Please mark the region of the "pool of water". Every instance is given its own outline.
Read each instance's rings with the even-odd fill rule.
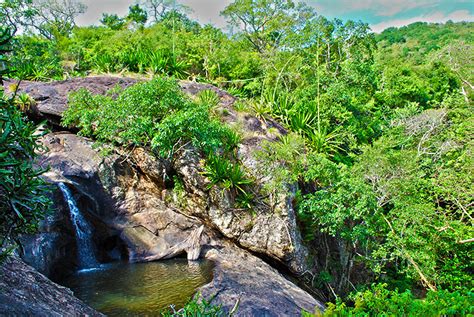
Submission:
[[[164,261],[132,264],[128,263],[117,263],[102,265],[97,269],[91,269],[80,271],[59,283],[73,290],[76,296],[95,309],[109,316],[157,316],[163,309],[169,309],[170,305],[174,305],[176,309],[182,308],[186,302],[190,299],[199,287],[211,281],[213,264],[209,261],[204,261],[189,262],[185,259],[175,259]]]

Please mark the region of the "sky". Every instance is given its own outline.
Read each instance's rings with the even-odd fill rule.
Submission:
[[[474,21],[474,0],[304,0],[316,9],[318,13],[330,18],[361,20],[370,24],[373,31],[380,32],[388,27],[394,26],[398,27],[419,21],[431,22],[462,21]],[[210,23],[216,26],[224,28],[226,24],[225,19],[218,14],[233,0],[177,0],[177,2],[189,6],[193,11],[190,15],[202,23]],[[88,11],[77,19],[79,25],[97,24],[103,12],[126,15],[129,6],[137,0],[82,0],[88,7]]]

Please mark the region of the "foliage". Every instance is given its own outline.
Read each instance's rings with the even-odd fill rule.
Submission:
[[[127,16],[127,20],[128,20],[135,23],[139,25],[143,25],[147,22],[148,16],[146,12],[143,8],[141,8],[139,4],[136,4],[129,7],[129,12]]]
[[[45,181],[40,177],[44,170],[34,165],[34,161],[42,147],[37,143],[41,135],[34,124],[26,121],[12,99],[8,99],[4,94],[2,89],[0,93],[0,211],[0,246],[1,258],[5,256],[4,252],[6,247],[22,233],[33,233],[51,204],[48,195],[50,190]],[[0,55],[4,54],[10,39],[7,33],[2,33],[6,36],[0,39]]]
[[[170,156],[179,148],[189,143],[207,153],[229,146],[229,142],[235,142],[234,132],[224,126],[216,119],[211,117],[208,106],[195,104],[185,97],[174,80],[162,78],[157,78],[148,82],[136,84],[119,93],[116,98],[98,95],[94,96],[86,90],[82,89],[70,95],[70,106],[63,116],[63,125],[79,127],[81,135],[93,136],[102,141],[111,142],[124,145],[150,145],[164,156]]]
[[[0,6],[0,17],[4,18],[10,25],[16,29],[22,28],[28,31],[39,33],[46,38],[51,40],[63,36],[67,36],[72,30],[75,25],[75,18],[86,11],[87,7],[83,3],[78,0],[9,0],[3,2]]]
[[[209,301],[201,297],[198,293],[194,298],[187,303],[183,308],[176,311],[172,305],[170,310],[165,311],[160,314],[164,317],[222,317],[227,316],[222,309],[220,305],[212,305],[212,297]]]
[[[305,141],[299,134],[294,133],[282,136],[278,142],[271,142],[267,141],[262,144],[262,149],[255,154],[258,161],[258,169],[262,175],[271,175],[271,178],[268,179],[263,186],[263,190],[267,193],[270,198],[270,204],[275,206],[278,202],[278,195],[288,190],[288,185],[297,182],[300,178],[305,169],[307,160],[306,155]]]
[[[14,104],[19,108],[21,112],[25,112],[29,111],[31,107],[35,104],[35,100],[29,95],[25,93],[19,93],[14,100]]]
[[[102,24],[113,30],[120,30],[125,27],[125,23],[126,23],[124,19],[119,17],[117,14],[108,14],[104,13],[100,21]]]
[[[374,284],[371,288],[365,291],[353,293],[350,298],[354,306],[349,305],[339,300],[335,304],[330,303],[322,316],[384,316],[388,315],[419,316],[464,316],[474,313],[474,308],[473,304],[474,295],[471,291],[461,292],[450,292],[443,290],[435,292],[432,291],[428,292],[425,299],[418,299],[409,291],[402,292],[388,290],[386,284]],[[311,314],[303,314],[306,316],[311,316]],[[316,316],[321,315],[316,312]]]
[[[247,191],[245,190],[245,186],[252,184],[251,180],[245,176],[245,172],[243,171],[242,167],[237,164],[231,162],[227,159],[219,155],[215,155],[211,154],[207,160],[204,169],[203,175],[209,178],[210,182],[207,189],[209,189],[216,185],[219,185],[226,189],[237,191],[239,193],[246,195]]]
[[[63,79],[64,70],[61,64],[61,60],[59,54],[56,43],[37,37],[27,37],[15,37],[12,49],[17,53],[10,56],[10,64],[15,77],[21,79],[39,81],[45,81],[51,79]]]
[[[210,90],[204,90],[199,93],[197,97],[200,104],[207,106],[210,108],[213,108],[217,106],[220,100],[218,96],[214,91]]]

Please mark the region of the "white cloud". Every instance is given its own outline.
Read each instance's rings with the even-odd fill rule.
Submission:
[[[433,7],[439,4],[443,0],[416,0],[418,1],[410,0],[360,0],[356,1],[352,0],[309,0],[308,2],[313,4],[319,11],[323,12],[328,10],[334,13],[345,13],[353,11],[359,11],[366,10],[372,12],[377,16],[393,16],[399,13],[419,8]]]
[[[474,15],[470,14],[469,10],[458,10],[446,15],[441,12],[435,12],[431,14],[427,15],[418,16],[410,18],[404,19],[397,19],[385,21],[377,24],[371,25],[372,30],[377,33],[381,32],[385,29],[389,27],[399,27],[407,25],[412,23],[421,21],[424,22],[439,23],[443,23],[449,20],[455,21],[474,21]]]

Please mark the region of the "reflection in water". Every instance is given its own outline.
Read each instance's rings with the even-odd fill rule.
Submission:
[[[174,259],[165,261],[133,264],[125,263],[118,263],[102,266],[102,269],[81,271],[63,281],[62,284],[72,289],[76,296],[97,310],[110,316],[157,316],[160,311],[167,308],[172,304],[177,308],[181,308],[194,294],[197,288],[211,281],[212,277],[212,263],[208,261],[189,262],[185,259]]]

